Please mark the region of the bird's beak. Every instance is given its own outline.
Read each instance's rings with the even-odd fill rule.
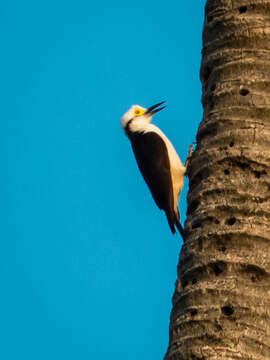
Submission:
[[[159,103],[158,103],[150,107],[146,110],[145,115],[153,116],[156,113],[164,109],[165,107],[166,109],[166,105],[164,106],[160,106],[162,105],[166,102],[164,101]]]

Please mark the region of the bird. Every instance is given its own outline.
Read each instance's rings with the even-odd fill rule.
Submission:
[[[186,168],[182,163],[174,147],[171,142],[159,127],[151,123],[153,115],[167,107],[164,101],[147,108],[137,105],[132,105],[128,111],[124,113],[121,119],[121,125],[124,132],[129,139],[137,162],[138,167],[147,185],[158,208],[164,211],[172,234],[175,234],[177,228],[184,241],[185,239],[184,230],[180,222],[180,215],[178,205],[180,194],[184,184],[184,179]]]

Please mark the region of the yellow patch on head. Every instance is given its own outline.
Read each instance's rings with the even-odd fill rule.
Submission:
[[[140,108],[135,108],[134,113],[134,115],[135,117],[142,116],[145,112],[146,111]]]

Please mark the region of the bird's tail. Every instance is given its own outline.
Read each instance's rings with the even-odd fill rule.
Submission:
[[[176,214],[175,211],[171,210],[173,211],[167,211],[165,212],[167,217],[168,223],[173,234],[177,233],[176,232],[175,227],[176,226],[184,242],[185,242],[185,235],[184,230],[180,222],[180,215],[178,209]]]
[[[179,232],[182,237],[182,238],[185,243],[185,233],[183,228],[179,220],[179,219],[176,218],[175,224]]]
[[[177,207],[177,212],[175,214],[175,224],[179,232],[182,237],[182,238],[185,243],[185,234],[184,229],[181,224],[180,221],[180,215],[179,210]]]
[[[175,227],[175,217],[173,213],[166,211],[165,212],[167,217],[168,223],[173,234],[177,233],[176,232]]]

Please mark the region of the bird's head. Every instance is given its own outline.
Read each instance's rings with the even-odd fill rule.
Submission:
[[[140,122],[149,123],[151,120],[153,115],[158,112],[165,108],[167,106],[160,106],[164,104],[164,102],[160,102],[160,103],[154,105],[148,108],[145,108],[138,105],[132,105],[130,109],[125,113],[121,119],[121,124],[123,129],[125,130],[129,122]]]

